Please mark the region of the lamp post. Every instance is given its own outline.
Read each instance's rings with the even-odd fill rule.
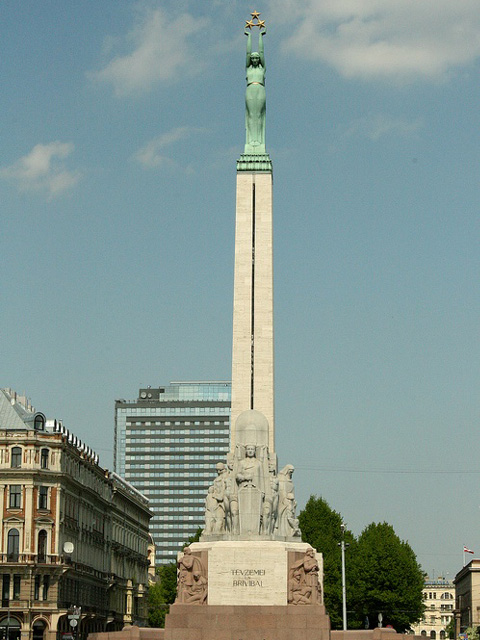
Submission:
[[[346,586],[345,563],[345,549],[348,548],[349,544],[345,542],[345,523],[342,523],[341,525],[342,541],[337,545],[341,547],[342,576],[342,593],[343,615],[343,630],[346,631],[347,629],[347,619],[346,596]]]

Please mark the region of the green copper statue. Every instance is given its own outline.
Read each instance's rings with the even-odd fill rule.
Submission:
[[[266,68],[264,54],[263,37],[266,33],[265,22],[258,20],[258,12],[253,12],[252,17],[257,19],[257,24],[253,20],[247,21],[245,33],[248,37],[246,55],[246,79],[247,83],[246,92],[246,135],[245,154],[266,154],[265,143],[266,103],[265,80],[265,74]],[[259,27],[259,47],[258,52],[252,52],[252,42],[251,29],[254,25]]]

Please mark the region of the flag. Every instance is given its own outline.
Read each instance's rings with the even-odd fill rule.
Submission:
[[[467,553],[474,554],[474,551],[473,551],[469,549],[464,545],[463,551],[465,552],[463,553]]]

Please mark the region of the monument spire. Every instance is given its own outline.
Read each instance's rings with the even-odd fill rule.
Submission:
[[[273,257],[272,224],[272,164],[265,148],[266,100],[265,81],[266,68],[263,39],[266,33],[265,21],[259,19],[260,14],[255,10],[251,15],[252,19],[246,22],[245,33],[247,37],[246,58],[245,126],[246,134],[245,149],[237,163],[236,225],[232,362],[232,402],[231,423],[232,427],[231,448],[233,452],[238,441],[236,424],[238,416],[245,410],[256,410],[263,414],[268,422],[268,433],[267,444],[271,453],[275,451],[274,434],[274,360],[273,337]],[[259,41],[258,52],[252,51],[252,29],[255,25],[259,27]]]
[[[237,164],[237,180],[232,382],[231,449],[226,461],[217,463],[216,474],[205,499],[205,527],[199,542],[190,544],[178,558],[178,579],[177,598],[166,618],[164,640],[192,639],[217,640],[220,635],[227,640],[237,640],[245,635],[266,640],[278,640],[279,635],[295,640],[310,638],[329,640],[330,623],[322,601],[322,559],[308,543],[301,542],[293,480],[294,468],[290,463],[278,470],[274,444],[273,314],[272,189],[272,166],[265,149],[265,60],[263,46],[265,24],[254,11],[246,26],[247,39],[246,137],[245,150]],[[259,52],[252,53],[251,31],[254,26],[259,26]]]
[[[237,164],[237,183],[232,361],[231,448],[226,465],[220,461],[217,466],[217,477],[210,488],[206,500],[205,523],[202,540],[241,540],[298,541],[300,533],[295,512],[296,504],[292,479],[293,465],[287,465],[279,471],[275,451],[274,410],[273,286],[272,205],[272,166],[265,148],[265,65],[263,38],[266,32],[265,23],[259,19],[259,12],[253,12],[245,30],[247,36],[246,77],[246,137],[245,150]],[[252,52],[251,28],[259,25],[259,53]]]

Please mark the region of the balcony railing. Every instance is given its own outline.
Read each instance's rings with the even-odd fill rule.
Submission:
[[[41,555],[28,553],[4,553],[0,555],[0,564],[6,564],[10,563],[19,564],[45,564],[49,565],[54,564],[62,564],[62,560],[58,555],[46,554]]]

